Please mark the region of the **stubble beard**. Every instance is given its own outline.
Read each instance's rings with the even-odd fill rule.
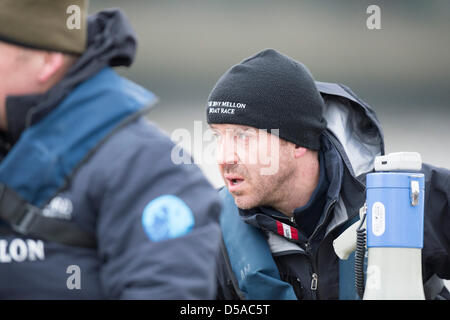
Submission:
[[[284,197],[286,197],[286,193],[289,189],[287,185],[292,177],[293,171],[288,168],[284,168],[280,167],[276,175],[263,175],[257,174],[253,177],[245,176],[249,185],[247,186],[246,190],[232,193],[237,206],[242,209],[249,209],[264,206],[277,207],[277,203],[282,202]]]

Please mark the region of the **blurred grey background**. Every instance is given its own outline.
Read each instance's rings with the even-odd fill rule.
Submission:
[[[262,49],[274,48],[304,63],[319,81],[344,83],[375,109],[383,126],[387,152],[404,151],[419,151],[424,161],[450,169],[450,0],[414,1],[410,0],[384,1],[325,0],[285,1],[250,0],[131,1],[91,0],[90,13],[104,8],[119,7],[125,12],[137,32],[139,43],[136,59],[132,67],[119,72],[156,93],[161,101],[148,117],[169,134],[176,128],[185,128],[193,133],[195,120],[205,122],[205,103],[210,91],[220,76],[230,67]],[[369,30],[365,24],[369,14],[365,11],[370,4],[377,4],[381,10],[381,30]],[[205,173],[214,185],[221,185],[215,166],[201,165]]]
[[[137,32],[139,41],[137,57],[132,67],[119,72],[156,93],[161,101],[148,117],[170,135],[176,128],[184,128],[193,133],[195,120],[205,122],[205,103],[208,95],[217,80],[227,69],[251,55],[266,48],[274,48],[304,63],[319,81],[344,83],[375,109],[383,127],[387,152],[416,151],[421,153],[423,161],[450,169],[450,0],[398,0],[394,1],[316,0],[295,1],[241,0],[116,1],[110,0],[91,0],[90,13],[104,8],[119,7],[125,12]],[[381,7],[381,30],[368,30],[366,7],[375,3]],[[213,185],[218,186],[222,184],[216,165],[200,165]]]
[[[138,53],[134,65],[121,73],[155,92],[160,98],[160,102],[149,117],[170,134],[175,128],[185,128],[193,132],[194,120],[205,121],[205,101],[215,82],[228,68],[264,48],[274,48],[304,63],[319,81],[339,82],[347,85],[375,109],[384,129],[387,152],[408,150],[421,152],[423,160],[441,166],[450,167],[450,44],[450,4],[449,0],[419,1],[376,1],[381,9],[381,30],[369,30],[366,25],[368,7],[374,1],[316,1],[213,0],[205,1],[112,1],[92,0],[90,7],[91,12],[110,7],[119,7],[127,14],[137,33],[139,41]]]
[[[387,152],[406,151],[419,151],[424,161],[450,169],[450,0],[404,0],[390,1],[318,0],[290,1],[246,0],[134,1],[91,0],[90,13],[104,8],[119,7],[128,16],[138,35],[139,43],[137,57],[132,67],[119,72],[156,93],[161,100],[149,117],[170,135],[177,128],[185,128],[193,133],[194,120],[205,122],[205,102],[210,91],[220,76],[230,67],[262,49],[274,48],[304,63],[319,81],[344,83],[375,109],[383,126]],[[380,5],[381,12],[381,30],[368,30],[366,8],[372,4]],[[215,166],[201,165],[206,175],[214,185],[220,185],[221,181]]]

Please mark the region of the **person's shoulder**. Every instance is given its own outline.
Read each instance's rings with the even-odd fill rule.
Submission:
[[[423,163],[421,172],[425,175],[425,179],[428,185],[429,184],[436,184],[444,186],[450,187],[450,170],[446,168],[440,167],[435,166],[427,163]]]
[[[175,166],[171,160],[171,154],[175,145],[171,140],[169,136],[156,125],[143,117],[140,118],[132,122],[117,128],[100,143],[91,150],[89,156],[84,159],[75,178],[81,176],[76,181],[85,180],[90,181],[89,186],[93,188],[98,188],[102,189],[105,184],[110,184],[117,180],[127,179],[132,180],[136,178],[143,179],[153,179],[158,173],[167,171],[180,173],[186,171],[198,175],[194,166]]]
[[[168,145],[173,146],[174,144],[171,140],[167,133],[165,132],[154,123],[142,116],[136,120],[120,128],[111,136],[109,144],[113,146],[117,144],[122,145],[125,141],[129,148],[138,148],[142,147],[146,145]]]
[[[133,157],[147,157],[150,162],[153,159],[159,158],[163,155],[170,155],[171,150],[175,145],[171,140],[169,136],[156,125],[142,116],[141,118],[118,129],[111,135],[107,139],[97,150],[94,161],[102,162],[107,161],[111,163],[114,162],[124,161],[128,158]]]
[[[427,173],[436,173],[446,175],[450,175],[450,170],[446,168],[442,167],[440,167],[427,163],[423,163],[422,166],[422,172]]]

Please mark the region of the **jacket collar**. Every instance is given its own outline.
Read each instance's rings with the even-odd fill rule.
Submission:
[[[88,42],[86,50],[69,70],[63,79],[45,93],[19,96],[9,96],[6,100],[6,109],[8,125],[8,132],[4,137],[9,145],[13,145],[18,141],[24,130],[40,121],[59,105],[77,86],[93,76],[107,66],[130,66],[134,59],[136,48],[136,37],[134,32],[122,11],[114,9],[102,11],[90,16],[88,20]]]
[[[329,139],[327,135],[322,135],[321,140],[321,157],[324,161],[322,170],[324,170],[327,176],[321,178],[328,181],[328,191],[322,196],[326,198],[324,202],[325,204],[319,213],[320,217],[313,228],[312,233],[306,233],[286,216],[274,209],[269,207],[259,207],[247,210],[239,209],[239,213],[244,221],[262,230],[272,232],[287,239],[288,241],[298,243],[304,243],[308,242],[318,234],[318,229],[324,226],[325,222],[330,219],[331,212],[330,208],[338,199],[341,190],[343,173],[343,163],[336,149]]]

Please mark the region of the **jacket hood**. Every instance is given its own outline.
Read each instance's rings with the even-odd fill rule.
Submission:
[[[327,120],[327,128],[339,142],[344,150],[339,150],[343,159],[353,176],[357,177],[373,170],[374,166],[373,162],[375,157],[384,154],[384,138],[381,125],[372,108],[354,94],[350,89],[343,85],[331,83],[319,82],[315,83],[325,102],[324,118]]]
[[[335,205],[332,217],[326,228],[326,234],[341,224],[357,215],[365,200],[365,175],[374,170],[374,157],[384,154],[384,140],[381,126],[372,108],[360,99],[347,87],[339,84],[315,82],[325,102],[324,116],[327,122],[326,135],[341,157],[344,167],[342,178],[342,186],[338,200]]]
[[[69,69],[64,78],[44,94],[38,94],[18,96],[9,96],[6,101],[8,128],[7,136],[10,143],[13,144],[18,140],[22,132],[28,127],[38,122],[59,105],[59,104],[77,85],[91,77],[107,66],[130,66],[134,60],[137,44],[136,35],[123,12],[117,9],[112,9],[99,12],[93,15],[88,18],[88,39],[86,51],[79,57],[74,65]]]

